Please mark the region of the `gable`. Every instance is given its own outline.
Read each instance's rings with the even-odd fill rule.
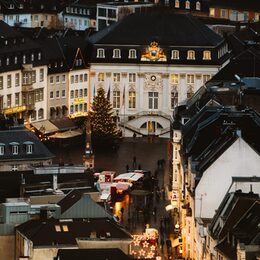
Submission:
[[[112,216],[106,212],[104,208],[97,204],[96,202],[91,199],[90,195],[86,194],[83,194],[81,198],[74,204],[64,212],[62,213],[61,218],[105,218],[109,217],[111,218]]]

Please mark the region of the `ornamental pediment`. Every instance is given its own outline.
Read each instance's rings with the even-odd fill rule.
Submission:
[[[142,54],[141,57],[141,61],[167,61],[167,58],[165,52],[159,45],[156,41],[152,41],[149,46],[148,46],[144,49]]]

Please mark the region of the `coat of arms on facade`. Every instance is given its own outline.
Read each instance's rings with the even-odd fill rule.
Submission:
[[[163,49],[159,47],[158,43],[154,41],[152,42],[151,42],[149,46],[146,48],[145,49],[141,57],[141,61],[167,61],[166,56]]]

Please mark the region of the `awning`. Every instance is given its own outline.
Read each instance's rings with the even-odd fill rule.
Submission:
[[[125,180],[136,181],[143,177],[144,175],[145,174],[131,172],[130,173],[126,173],[118,175],[115,179],[114,177],[114,180]]]
[[[182,241],[180,237],[175,239],[172,241],[172,247],[176,247],[182,244]]]
[[[110,196],[110,193],[102,193],[100,197],[100,200],[108,200]]]
[[[53,124],[48,120],[41,120],[43,121],[39,121],[31,124],[33,125],[32,126],[36,128],[39,131],[44,134],[49,134],[60,130]]]
[[[82,131],[81,129],[78,129],[74,130],[70,130],[63,132],[58,132],[48,137],[50,138],[65,139],[75,137],[81,135],[82,135]]]
[[[78,127],[74,124],[73,120],[70,119],[66,117],[62,117],[64,118],[58,118],[54,120],[51,120],[52,123],[62,131],[70,130],[75,129]]]

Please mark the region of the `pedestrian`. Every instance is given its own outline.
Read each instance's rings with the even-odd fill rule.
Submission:
[[[164,244],[164,240],[162,236],[160,241],[161,245],[161,250],[163,251]]]
[[[164,217],[164,224],[165,230],[166,232],[166,228],[168,223],[167,224],[167,219],[168,218]]]
[[[136,156],[134,156],[133,159],[133,168],[135,171],[136,167]]]
[[[157,208],[155,206],[153,210],[153,215],[156,216]]]

